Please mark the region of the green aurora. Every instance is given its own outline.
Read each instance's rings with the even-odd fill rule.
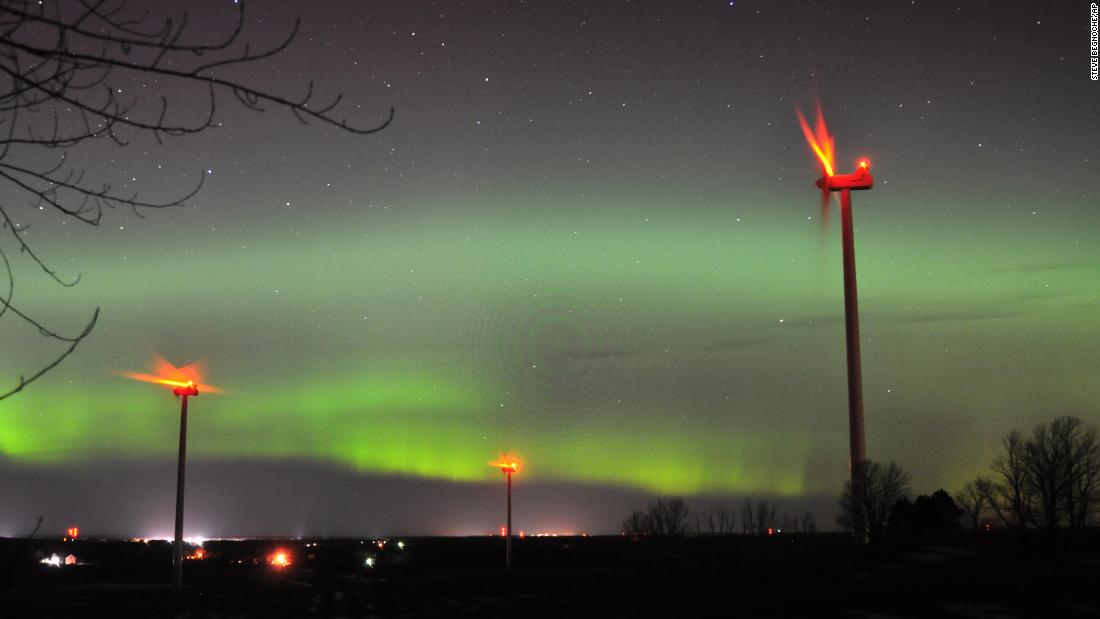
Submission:
[[[762,210],[709,205],[714,216],[670,219],[676,205],[636,203],[604,216],[582,205],[551,217],[507,218],[513,196],[489,207],[435,205],[432,221],[362,221],[360,225],[299,225],[294,235],[223,231],[240,242],[226,248],[213,234],[200,241],[169,239],[156,248],[112,239],[108,259],[84,261],[82,285],[63,294],[67,307],[85,311],[98,299],[106,300],[103,321],[77,363],[66,364],[39,387],[5,403],[0,453],[28,463],[78,462],[105,456],[170,458],[175,449],[176,408],[165,389],[122,379],[113,372],[145,369],[154,349],[178,364],[200,356],[210,365],[209,381],[227,390],[194,402],[190,453],[199,458],[309,458],[369,472],[408,474],[448,480],[493,480],[487,461],[503,450],[518,454],[531,478],[625,485],[662,493],[763,493],[789,496],[835,490],[845,471],[847,442],[838,238],[820,239],[809,185],[803,203]],[[1048,417],[1052,402],[1063,412],[1083,411],[1100,396],[1092,371],[1099,341],[1094,325],[1100,250],[1082,229],[1045,230],[1045,238],[1018,226],[962,230],[955,221],[908,231],[904,236],[860,194],[856,201],[870,454],[908,462],[921,482],[952,487],[988,463],[1004,430]],[[295,246],[297,239],[324,236],[326,244]],[[60,316],[75,324],[83,315],[67,308]],[[939,444],[937,458],[923,457],[928,444]],[[1010,248],[1027,242],[1026,260]]]

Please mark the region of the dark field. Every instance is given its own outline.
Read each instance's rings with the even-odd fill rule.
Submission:
[[[382,549],[375,540],[275,540],[209,541],[204,544],[205,559],[186,562],[184,590],[176,596],[170,585],[170,546],[163,542],[0,540],[0,617],[397,617],[420,616],[552,617],[720,616],[973,617],[1100,617],[1100,543],[1095,535],[1057,545],[993,534],[951,546],[877,551],[852,547],[844,535],[818,534],[765,537],[738,536],[632,540],[626,537],[532,538],[514,541],[514,573],[504,573],[504,541],[500,538],[390,538]],[[55,567],[36,563],[43,553],[78,556],[78,565]],[[293,564],[278,570],[267,563],[279,548],[287,550]]]

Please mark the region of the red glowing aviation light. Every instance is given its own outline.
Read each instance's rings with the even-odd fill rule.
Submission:
[[[201,362],[197,362],[181,367],[176,367],[159,355],[154,355],[154,373],[120,372],[122,376],[136,380],[173,387],[177,395],[197,395],[199,391],[206,393],[219,393],[222,391],[214,386],[202,383],[202,369]]]
[[[518,473],[518,463],[513,460],[509,461],[495,462],[490,462],[489,465],[499,469],[505,473]]]
[[[271,566],[278,569],[285,568],[292,564],[290,553],[283,549],[278,549],[274,554],[269,557],[268,561]]]

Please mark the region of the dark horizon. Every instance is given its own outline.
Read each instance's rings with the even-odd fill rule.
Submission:
[[[314,461],[199,460],[188,465],[187,537],[202,538],[456,536],[498,535],[504,523],[504,482],[455,482],[403,476],[364,475]],[[20,466],[0,460],[0,478],[14,480],[4,487],[8,499],[0,509],[0,521],[11,523],[0,530],[0,537],[24,537],[34,528],[38,515],[44,516],[38,536],[63,535],[67,527],[80,526],[81,537],[172,539],[175,462],[156,459],[103,462],[77,473],[65,467]],[[514,481],[514,534],[619,535],[623,518],[633,509],[643,508],[657,497],[644,491],[597,484],[585,485],[526,480],[517,475]],[[819,530],[835,530],[836,496],[822,495],[817,497],[723,496],[686,496],[689,505],[701,509],[720,504],[739,511],[745,498],[770,500],[777,505],[778,520],[785,514],[798,518],[810,510]],[[22,498],[43,487],[52,491],[35,502]],[[258,485],[255,480],[280,479],[275,488]],[[96,501],[76,500],[89,491],[96,493]],[[424,513],[415,506],[429,504],[433,510]],[[438,524],[440,514],[445,514],[443,527]]]

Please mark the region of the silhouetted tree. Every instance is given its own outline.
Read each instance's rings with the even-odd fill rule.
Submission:
[[[697,514],[696,518],[697,522],[696,527],[697,532],[701,534],[720,535],[726,535],[734,533],[735,529],[735,513],[725,505],[719,504],[717,505],[712,505],[703,511]]]
[[[188,27],[188,13],[171,4],[122,0],[0,0],[0,116],[0,181],[6,189],[0,195],[0,229],[7,240],[0,242],[0,272],[8,281],[0,286],[0,318],[12,316],[31,326],[40,336],[58,342],[61,350],[47,363],[19,376],[12,387],[0,393],[1,400],[21,390],[67,358],[93,330],[99,314],[98,307],[81,330],[66,336],[25,311],[13,300],[18,265],[11,258],[21,254],[32,268],[61,286],[73,286],[80,278],[64,278],[31,246],[27,222],[18,209],[53,212],[66,220],[97,226],[106,210],[124,207],[139,215],[142,210],[178,206],[197,192],[202,184],[203,174],[190,190],[160,199],[143,198],[134,188],[113,186],[110,180],[86,173],[82,157],[106,158],[105,149],[123,147],[136,137],[146,136],[157,141],[197,133],[219,125],[217,110],[220,99],[229,97],[257,113],[271,107],[287,110],[303,123],[315,122],[355,134],[370,134],[385,128],[393,117],[393,108],[381,121],[364,125],[349,123],[338,111],[341,95],[318,102],[311,83],[301,86],[299,95],[283,94],[246,83],[234,69],[265,60],[286,49],[298,32],[297,22],[284,39],[258,50],[243,39],[244,3],[237,4],[235,27],[219,40],[211,40],[208,31]],[[201,106],[174,105],[170,99],[198,95]]]
[[[941,488],[929,495],[919,495],[914,502],[914,514],[920,530],[925,537],[938,541],[944,541],[950,538],[952,533],[956,531],[960,525],[959,520],[964,512],[945,489]]]
[[[1020,529],[1027,527],[1033,521],[1034,505],[1034,490],[1029,482],[1025,441],[1018,430],[1012,430],[1001,440],[1005,453],[994,460],[992,467],[996,480],[993,489],[991,505],[1001,522],[1008,527]]]
[[[1036,427],[1027,449],[1028,469],[1035,487],[1042,510],[1043,523],[1049,529],[1064,525],[1075,529],[1089,524],[1096,509],[1100,476],[1100,450],[1095,429],[1076,417],[1066,416]]]
[[[623,532],[628,535],[635,536],[642,536],[652,534],[652,526],[646,513],[639,509],[635,509],[622,523]]]
[[[1096,524],[1098,511],[1100,511],[1100,444],[1095,426],[1085,426],[1081,420],[1068,416],[1065,423],[1070,426],[1064,435],[1066,447],[1070,455],[1070,464],[1067,471],[1066,509],[1068,522],[1071,528],[1079,528]]]
[[[1025,467],[1028,481],[1038,503],[1038,522],[1046,529],[1058,528],[1063,513],[1061,508],[1068,489],[1069,452],[1062,443],[1060,423],[1063,419],[1059,419],[1051,424],[1041,424],[1035,428],[1032,438],[1024,443]]]
[[[803,515],[800,521],[800,531],[803,533],[817,533],[817,528],[815,519],[812,512],[806,511]]]
[[[931,495],[920,495],[911,503],[906,497],[897,501],[891,511],[887,529],[888,538],[895,543],[936,543],[950,541],[954,532],[959,526],[959,519],[964,512],[944,489],[939,489]]]
[[[853,496],[851,480],[846,480],[839,504],[838,524],[853,533],[857,538],[862,537],[873,543],[882,542],[886,530],[891,509],[899,500],[909,496],[909,475],[895,462],[884,464],[874,461],[867,461],[862,472],[862,491],[859,496]],[[859,531],[854,530],[856,526],[862,526],[864,530],[861,536]]]
[[[689,511],[682,498],[673,498],[667,501],[659,499],[650,504],[647,515],[654,535],[682,535],[687,533],[687,523]]]
[[[905,497],[895,502],[890,511],[886,528],[886,537],[893,545],[902,545],[912,543],[914,539],[914,526],[913,504]]]
[[[990,511],[995,489],[994,483],[989,478],[979,477],[966,483],[960,491],[955,495],[957,504],[963,511],[963,516],[969,528],[975,533],[979,532],[981,520]]]
[[[742,533],[747,534],[766,535],[768,528],[774,527],[776,516],[776,506],[765,500],[760,500],[754,503],[751,498],[746,498],[742,510]]]
[[[680,498],[673,498],[669,500],[659,499],[649,504],[647,511],[635,510],[623,520],[622,527],[625,534],[637,536],[650,535],[666,536],[671,535],[683,535],[688,532],[687,527],[688,519],[690,514],[685,502]]]
[[[1035,427],[1030,438],[1024,438],[1019,431],[1013,430],[1003,440],[1005,451],[992,465],[998,480],[993,488],[991,505],[1002,521],[1010,527],[1023,528],[1031,525],[1040,526],[1050,531],[1062,526],[1078,528],[1094,523],[1100,505],[1100,441],[1095,428],[1072,416],[1065,416]]]

